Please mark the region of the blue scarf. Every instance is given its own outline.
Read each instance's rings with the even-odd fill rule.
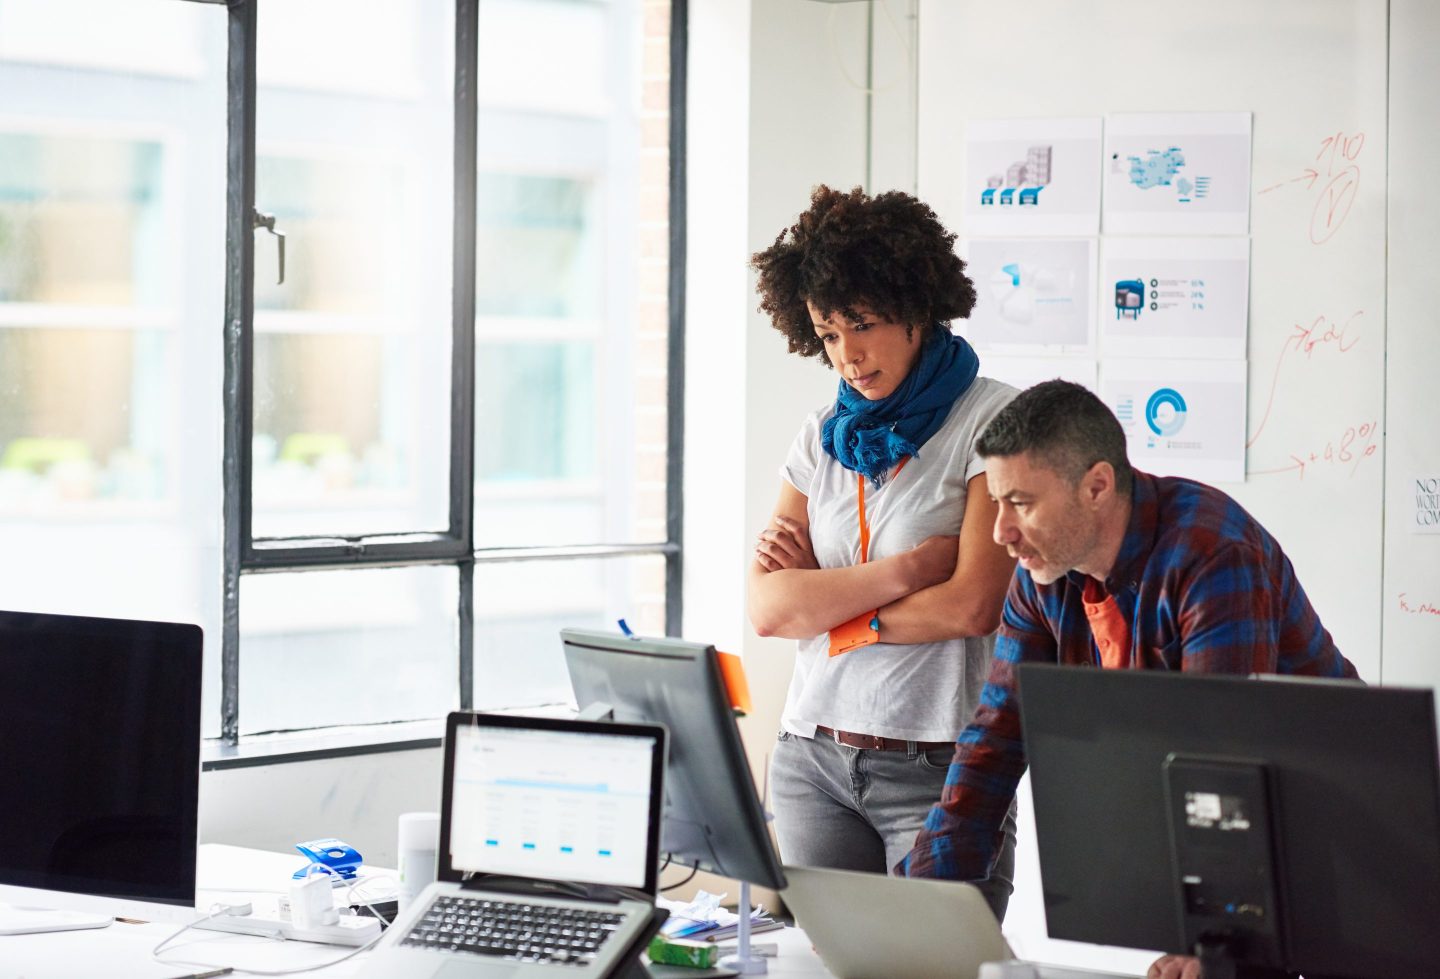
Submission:
[[[834,413],[822,426],[822,447],[845,468],[865,475],[878,487],[903,457],[917,455],[919,448],[942,426],[954,402],[967,390],[978,374],[979,359],[973,348],[960,336],[931,335],[927,337],[914,367],[890,396],[872,402],[841,379]]]

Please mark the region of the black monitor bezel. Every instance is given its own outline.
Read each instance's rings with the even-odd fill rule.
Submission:
[[[456,733],[459,727],[487,727],[501,729],[555,731],[569,733],[648,738],[651,742],[651,777],[644,884],[636,888],[654,897],[658,891],[660,833],[667,737],[667,730],[659,724],[625,724],[523,715],[498,714],[474,711],[453,711],[447,717],[443,754],[442,799],[437,854],[437,880],[459,883],[471,878],[470,872],[455,868],[451,853],[452,815]],[[564,878],[534,877],[536,881],[572,882]]]

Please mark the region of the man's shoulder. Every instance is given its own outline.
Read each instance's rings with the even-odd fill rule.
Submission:
[[[1189,563],[1205,563],[1239,552],[1258,558],[1271,554],[1278,546],[1263,526],[1230,495],[1213,486],[1181,477],[1147,477],[1154,481],[1157,512],[1157,524],[1152,559],[1159,556],[1164,564]]]
[[[1167,532],[1207,528],[1232,536],[1263,528],[1234,498],[1219,488],[1187,478],[1158,476],[1149,478],[1154,481],[1158,513],[1159,535],[1164,536]]]

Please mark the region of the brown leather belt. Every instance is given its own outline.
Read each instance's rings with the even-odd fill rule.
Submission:
[[[817,725],[816,730],[817,734],[826,736],[839,744],[860,749],[887,751],[909,751],[912,747],[919,752],[954,747],[954,741],[930,742],[919,742],[836,730],[825,726]]]

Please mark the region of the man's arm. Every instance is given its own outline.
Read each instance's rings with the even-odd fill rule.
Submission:
[[[1034,587],[1028,576],[1016,575],[1007,597],[990,672],[973,721],[960,733],[940,801],[931,809],[910,853],[893,870],[897,875],[974,881],[987,877],[997,853],[1001,826],[1026,766],[1016,692],[1016,668],[1020,662],[1055,662],[1056,641],[1033,612]]]

